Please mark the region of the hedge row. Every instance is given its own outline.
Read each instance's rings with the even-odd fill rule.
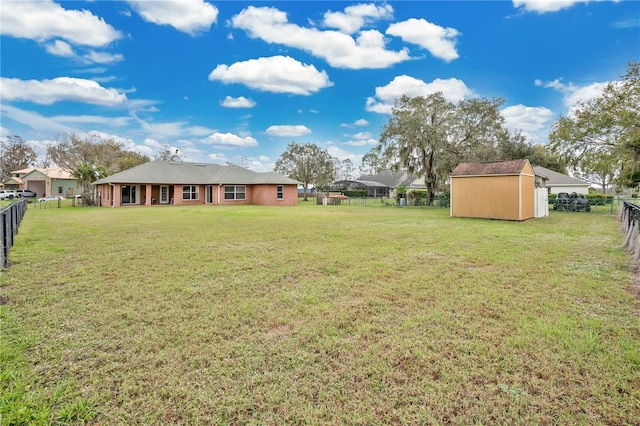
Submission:
[[[590,205],[598,205],[613,204],[614,198],[616,198],[612,195],[610,195],[599,193],[590,193],[585,196],[590,201]],[[557,194],[549,194],[548,197],[549,203],[552,204],[555,200],[557,198]]]

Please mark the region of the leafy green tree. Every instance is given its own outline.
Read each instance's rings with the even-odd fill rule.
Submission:
[[[359,168],[360,173],[364,175],[372,175],[381,173],[388,169],[387,165],[385,161],[381,156],[380,145],[374,147],[367,153],[363,156],[361,164]]]
[[[317,145],[309,143],[305,144],[299,144],[292,142],[287,146],[287,150],[280,155],[275,165],[275,171],[301,182],[303,186],[304,200],[307,201],[307,193],[309,185],[313,184],[318,188],[324,187],[330,184],[334,179],[334,173],[333,160],[327,151],[320,148]]]
[[[93,202],[93,198],[91,194],[91,184],[99,179],[101,179],[109,174],[104,166],[97,166],[87,163],[80,163],[72,172],[73,177],[75,178],[79,185],[82,185],[82,198],[89,204]]]
[[[38,156],[34,149],[26,144],[23,138],[17,135],[12,135],[4,139],[0,139],[0,183],[11,177],[11,172],[27,168],[34,165],[37,162]]]
[[[596,164],[604,164],[615,165],[614,178],[622,185],[628,186],[634,183],[628,178],[634,176],[640,162],[640,61],[629,62],[626,73],[617,81],[608,84],[601,95],[577,105],[570,116],[562,116],[555,122],[549,135],[550,145],[553,151],[576,169],[593,170]]]
[[[501,140],[498,145],[497,159],[502,160],[509,160],[528,159],[532,165],[544,167],[562,173],[566,173],[566,165],[558,156],[552,153],[548,145],[535,144],[527,140],[527,138],[519,132],[509,133],[509,136]]]
[[[88,135],[84,140],[72,133],[59,136],[56,144],[51,145],[47,150],[47,154],[51,161],[59,166],[68,170],[72,171],[81,164],[85,163],[104,166],[112,174],[149,161],[149,157],[125,149],[123,144],[112,140]]]
[[[606,193],[607,188],[610,186],[615,178],[618,168],[617,160],[616,156],[606,155],[600,153],[592,157],[587,154],[582,157],[580,169],[574,170],[575,177],[585,181],[600,185],[602,193]]]

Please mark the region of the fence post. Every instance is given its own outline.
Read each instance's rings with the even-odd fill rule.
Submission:
[[[14,235],[18,233],[19,226],[26,212],[27,201],[25,199],[17,202],[13,202],[6,207],[0,210],[0,241],[1,245],[0,260],[0,265],[2,268],[6,268],[8,264],[8,253],[14,242]]]

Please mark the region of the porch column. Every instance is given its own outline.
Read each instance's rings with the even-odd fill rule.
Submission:
[[[151,205],[152,193],[152,185],[150,184],[146,184],[145,199],[145,204],[146,206],[150,206]]]
[[[120,207],[121,205],[121,184],[114,184],[113,191],[113,206],[116,207]]]

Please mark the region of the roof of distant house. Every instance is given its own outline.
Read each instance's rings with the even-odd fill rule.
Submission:
[[[533,169],[536,174],[545,176],[549,179],[546,182],[546,186],[589,186],[590,184],[575,178],[540,166],[534,166]]]

